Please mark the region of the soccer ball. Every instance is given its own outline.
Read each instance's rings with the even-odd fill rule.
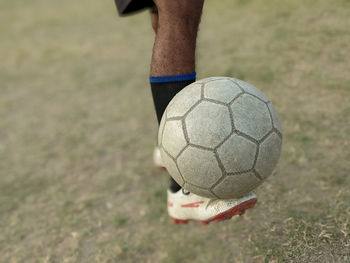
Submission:
[[[158,135],[158,142],[163,162],[168,171],[177,183],[187,190],[203,197],[225,199],[242,197],[257,187],[271,174],[279,159],[282,142],[282,131],[279,118],[272,104],[264,94],[253,86],[241,80],[225,77],[211,77],[194,82],[183,89],[171,100],[162,117]]]

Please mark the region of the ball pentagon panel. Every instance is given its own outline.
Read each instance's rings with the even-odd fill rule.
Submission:
[[[177,163],[181,174],[185,181],[190,183],[199,187],[208,189],[218,180],[222,177],[222,172],[213,151],[201,149],[190,146],[185,149],[177,159]],[[186,189],[190,191],[192,189]]]
[[[272,128],[272,122],[269,111],[265,103],[252,96],[248,94],[244,94],[237,98],[231,106],[235,128],[239,131],[244,133],[248,135],[257,140],[262,139]]]
[[[248,83],[238,79],[234,79],[234,80],[238,85],[244,89],[244,91],[259,98],[265,102],[269,102],[269,99],[258,89],[252,85]]]
[[[188,136],[190,143],[193,144],[208,148],[214,148],[218,145],[231,133],[232,129],[230,114],[229,110],[227,106],[206,101],[202,101],[185,117],[185,123]]]
[[[254,189],[259,186],[262,182],[260,179],[255,176],[254,172],[245,172],[247,173],[236,174],[227,176],[218,184],[212,190],[215,195],[222,199],[239,198],[247,194]]]
[[[270,176],[278,161],[279,160],[282,143],[282,141],[280,137],[274,132],[273,131],[259,146],[259,152],[255,168],[262,178],[266,178]]]
[[[252,169],[254,164],[255,157],[257,150],[257,144],[242,136],[236,135],[238,134],[233,133],[217,150],[219,158],[225,169],[226,173],[233,173],[246,171]]]
[[[242,91],[232,80],[228,79],[218,79],[220,80],[210,82],[205,84],[204,89],[204,98],[215,100],[220,102],[227,103],[231,102],[237,96],[242,93]]]

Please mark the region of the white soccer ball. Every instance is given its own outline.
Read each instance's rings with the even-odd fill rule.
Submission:
[[[201,196],[220,199],[237,198],[245,195],[256,188],[271,174],[279,159],[282,143],[282,130],[279,118],[272,104],[264,94],[252,85],[237,79],[225,77],[213,77],[197,81],[187,86],[174,97],[167,107],[161,121],[158,137],[158,141],[162,159],[167,170],[177,183],[187,190]]]

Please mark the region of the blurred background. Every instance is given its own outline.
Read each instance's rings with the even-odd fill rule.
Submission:
[[[257,191],[259,201],[255,208],[235,220],[204,226],[193,223],[177,227],[169,220],[166,209],[166,189],[169,176],[153,167],[151,156],[156,141],[157,125],[148,81],[149,67],[154,36],[148,11],[119,19],[113,1],[24,0],[10,1],[1,0],[0,5],[0,251],[0,262],[350,262],[350,142],[350,33],[350,0],[288,0],[284,1],[242,0],[206,0],[198,39],[197,66],[198,78],[221,75],[243,79],[259,88],[270,98],[280,115],[284,131],[283,152],[277,170]]]

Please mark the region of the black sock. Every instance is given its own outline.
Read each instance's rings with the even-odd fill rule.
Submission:
[[[170,181],[169,190],[174,193],[180,190],[181,188],[181,186],[171,177],[170,176]]]
[[[150,77],[150,81],[153,99],[157,116],[158,122],[159,124],[163,114],[167,106],[174,96],[181,90],[186,86],[194,82],[196,77],[196,73],[188,73],[186,74],[172,75],[168,76]],[[170,184],[169,188],[171,192],[176,192],[182,188],[172,177],[170,177]]]

